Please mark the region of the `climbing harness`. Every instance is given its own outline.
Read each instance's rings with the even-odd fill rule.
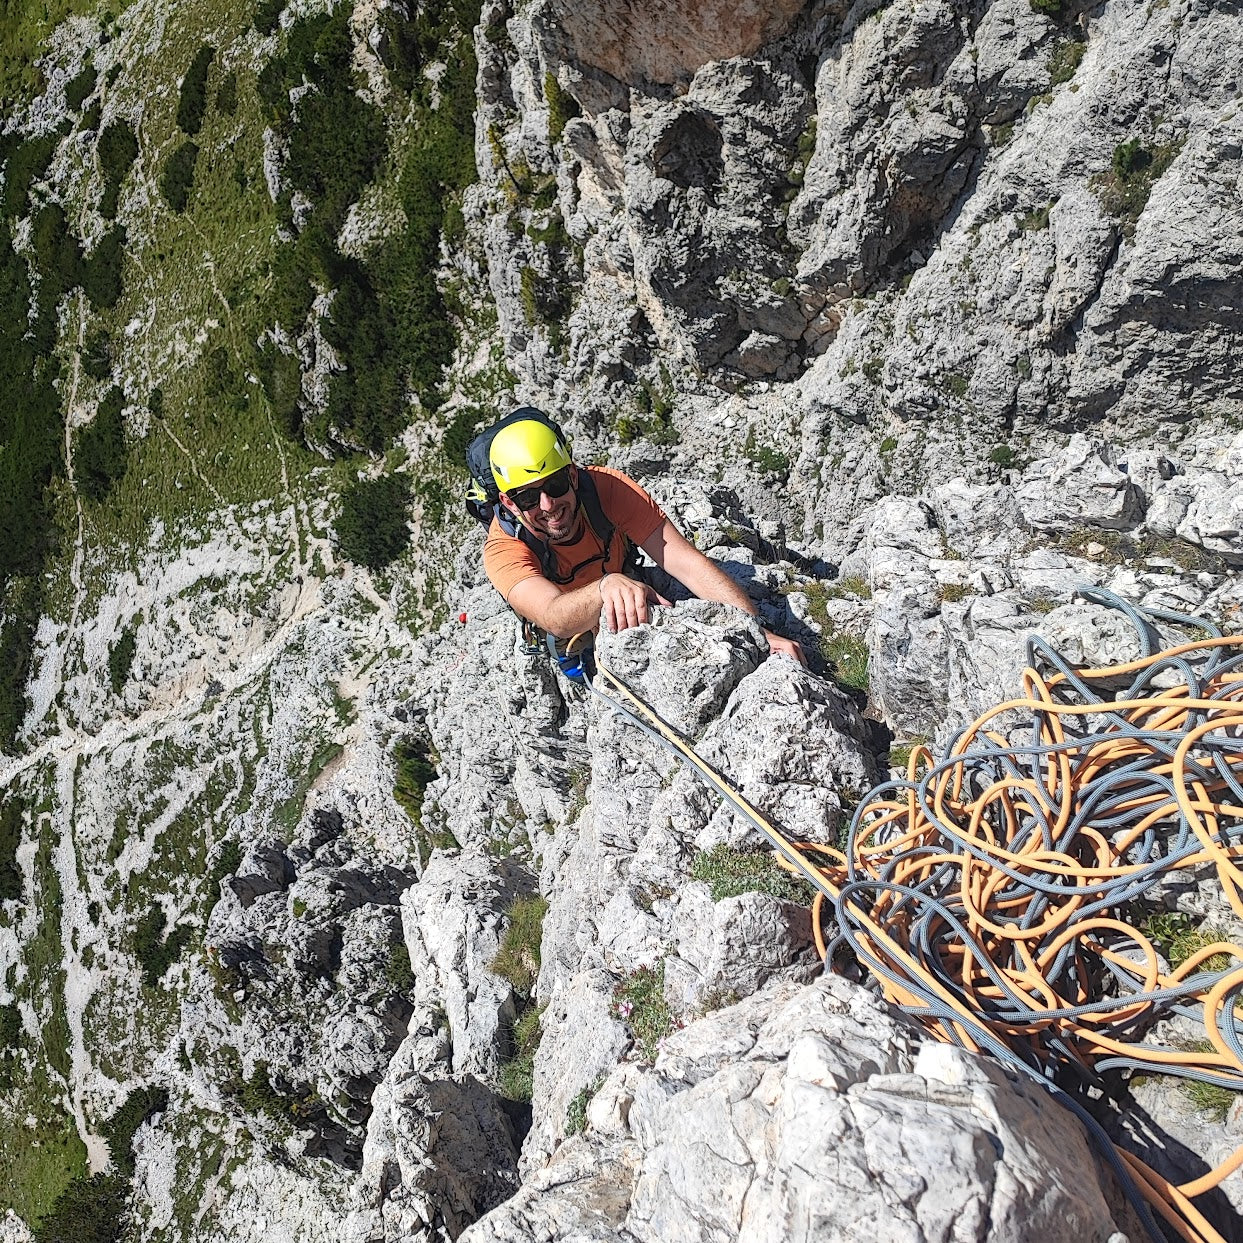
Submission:
[[[1202,1177],[1177,1186],[1113,1143],[1073,1089],[1110,1093],[1110,1072],[1174,1075],[1236,1091],[1243,1090],[1243,947],[1223,939],[1202,946],[1178,966],[1166,966],[1152,935],[1134,922],[1141,903],[1161,911],[1161,883],[1215,878],[1237,916],[1243,919],[1243,637],[1223,635],[1208,622],[1163,610],[1139,610],[1109,592],[1083,588],[1080,597],[1122,611],[1139,635],[1141,656],[1123,665],[1076,670],[1037,636],[1030,639],[1022,696],[994,707],[954,739],[941,760],[925,746],[913,749],[904,779],[879,785],[856,810],[844,850],[789,840],[602,662],[591,692],[679,757],[773,844],[781,864],[814,885],[813,931],[827,970],[847,948],[884,995],[941,1040],[994,1057],[1040,1084],[1078,1116],[1113,1170],[1152,1239],[1165,1240],[1153,1211],[1186,1243],[1226,1243],[1193,1202],[1243,1165],[1243,1147]],[[1202,1023],[1207,1040],[1194,1050],[1170,1046],[1151,1034],[1159,1023],[1177,1017]],[[1155,623],[1183,628],[1195,637],[1157,652]],[[827,945],[821,929],[828,915],[836,916],[837,937]]]

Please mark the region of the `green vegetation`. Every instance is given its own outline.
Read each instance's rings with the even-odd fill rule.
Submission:
[[[1029,0],[1032,11],[1055,20],[1060,19],[1063,13],[1064,0]]]
[[[120,1243],[124,1229],[127,1186],[117,1174],[101,1175],[91,1177],[81,1176],[71,1181],[56,1201],[51,1211],[34,1229],[35,1243]]]
[[[1017,456],[1011,447],[1003,443],[995,446],[988,455],[988,461],[1002,469],[1012,469],[1018,464]]]
[[[886,436],[881,442],[878,452],[883,457],[890,457],[896,450],[898,446],[898,441],[896,437],[892,436]]]
[[[568,120],[580,115],[581,110],[574,98],[562,89],[555,75],[550,72],[545,75],[544,90],[549,112],[548,129],[549,141],[553,144],[559,142]]]
[[[253,23],[254,29],[259,33],[265,35],[273,35],[279,27],[279,20],[285,6],[285,0],[260,0],[255,12]]]
[[[534,1056],[541,1036],[540,1011],[533,1003],[534,986],[539,972],[543,921],[547,910],[547,902],[537,895],[515,898],[507,913],[507,926],[490,969],[509,983],[515,993],[519,1013],[512,1030],[511,1054],[502,1065],[500,1075],[501,1094],[512,1100],[530,1101]]]
[[[1048,227],[1052,203],[1046,203],[1019,218],[1019,228],[1024,231],[1041,231]]]
[[[115,306],[120,299],[123,289],[123,270],[127,241],[126,231],[123,227],[117,226],[108,230],[99,241],[91,255],[83,261],[82,287],[93,308],[97,310],[107,310]]]
[[[1057,44],[1049,61],[1050,84],[1057,85],[1067,82],[1073,77],[1081,63],[1087,47],[1086,43],[1072,39]]]
[[[822,637],[821,648],[826,660],[831,667],[836,681],[849,688],[866,692],[869,685],[867,644],[863,637],[844,632],[835,632]]]
[[[97,73],[92,63],[88,60],[78,75],[68,83],[65,89],[65,98],[67,106],[70,111],[78,111],[85,101],[94,91],[97,84]]]
[[[12,1088],[19,1055],[19,1045],[22,1033],[22,1028],[20,1012],[16,1005],[2,1005],[0,1009],[0,1091],[6,1092]]]
[[[117,1173],[127,1178],[132,1176],[134,1169],[133,1138],[140,1126],[154,1115],[167,1109],[169,1101],[167,1090],[153,1085],[131,1090],[122,1106],[101,1126],[101,1134],[107,1140],[112,1163]]]
[[[1230,940],[1225,934],[1208,925],[1200,926],[1187,914],[1175,911],[1158,913],[1150,916],[1139,924],[1140,931],[1147,937],[1174,968],[1180,967],[1196,954],[1211,945]],[[1234,960],[1227,953],[1213,954],[1203,962],[1198,969],[1204,972],[1217,972],[1229,968]]]
[[[128,680],[137,647],[137,623],[125,627],[117,642],[109,651],[108,663],[110,684],[114,694],[120,695]]]
[[[567,1108],[565,1124],[565,1133],[567,1137],[583,1133],[586,1126],[588,1106],[600,1089],[604,1081],[605,1076],[599,1076],[590,1084],[583,1087],[574,1097]]]
[[[665,968],[663,959],[656,968],[641,967],[625,976],[614,989],[610,1012],[628,1025],[636,1047],[643,1059],[649,1062],[654,1061],[661,1041],[674,1029],[674,1017],[664,997]]]
[[[940,585],[938,592],[941,603],[951,602],[957,602],[975,593],[970,585],[965,583],[947,583]]]
[[[636,394],[637,413],[619,415],[614,428],[622,444],[629,444],[645,436],[654,445],[669,446],[679,442],[679,433],[673,421],[674,395],[672,380],[663,362],[660,366],[660,382],[656,386],[646,380],[640,380]]]
[[[206,106],[206,87],[209,68],[215,56],[215,48],[204,44],[199,49],[181,81],[176,119],[178,127],[191,138],[201,131]]]
[[[135,955],[141,965],[146,983],[153,987],[157,987],[168,968],[178,960],[192,937],[192,928],[186,924],[180,925],[165,937],[167,918],[162,906],[153,903],[145,915],[138,921],[133,936],[133,946]]]
[[[407,997],[414,988],[415,981],[408,949],[403,939],[399,939],[394,942],[385,967],[385,980],[391,991]]]
[[[24,826],[27,815],[27,807],[24,800],[8,791],[0,808],[0,901],[20,900],[23,894],[23,881],[22,872],[17,860],[17,851],[22,839]]]
[[[186,139],[170,156],[159,182],[160,191],[169,206],[177,213],[184,212],[188,205],[200,148],[193,140]]]
[[[502,1062],[499,1072],[499,1093],[507,1099],[520,1102],[530,1102],[532,1096],[534,1059],[542,1034],[541,1020],[542,1010],[538,1008],[531,1008],[515,1021],[511,1031],[510,1055]]]
[[[835,599],[850,598],[871,599],[872,591],[866,579],[856,575],[847,575],[830,584],[822,586],[825,599]]]
[[[863,637],[839,630],[829,614],[828,601],[850,595],[870,598],[871,593],[867,583],[860,579],[848,578],[835,583],[813,582],[797,584],[787,589],[787,593],[797,591],[807,596],[809,618],[820,630],[819,652],[819,656],[839,684],[850,689],[865,691],[869,688],[867,643]]]
[[[26,710],[25,688],[35,626],[42,611],[46,566],[57,547],[59,536],[53,499],[57,480],[63,475],[63,428],[59,397],[53,385],[58,366],[51,357],[56,331],[56,305],[82,279],[81,247],[69,233],[62,208],[44,205],[34,216],[31,239],[38,275],[37,298],[31,315],[32,286],[26,263],[13,248],[14,221],[30,211],[29,188],[47,169],[58,135],[24,143],[12,135],[0,138],[0,157],[4,163],[3,217],[0,221],[0,387],[10,398],[0,406],[0,594],[5,600],[5,621],[0,633],[0,751],[12,751]]]
[[[281,424],[298,427],[307,440],[342,453],[357,448],[380,452],[409,419],[406,392],[412,388],[426,409],[438,404],[437,386],[454,345],[454,333],[436,282],[441,235],[453,237],[461,230],[460,193],[474,180],[473,129],[475,64],[471,31],[478,18],[479,3],[442,1],[421,7],[413,23],[388,22],[388,66],[394,83],[409,94],[415,134],[399,165],[390,169],[405,223],[364,260],[342,256],[335,243],[348,210],[389,156],[384,115],[355,92],[348,6],[304,19],[289,30],[285,49],[260,74],[258,88],[272,124],[289,145],[284,173],[289,189],[278,211],[292,223],[291,193],[300,192],[312,206],[293,240],[280,249],[274,267],[273,314],[291,336],[300,331],[319,287],[336,290],[324,334],[345,367],[331,376],[326,411],[299,410],[296,420],[286,412]],[[439,59],[448,65],[436,88],[422,77],[421,68]],[[309,86],[294,115],[288,92],[305,81]]]
[[[1115,146],[1109,171],[1095,176],[1089,183],[1099,196],[1103,209],[1122,223],[1123,233],[1129,236],[1145,207],[1154,185],[1171,165],[1181,149],[1182,141],[1150,147],[1145,146],[1137,137]]]
[[[767,445],[758,444],[754,425],[750,425],[743,446],[743,453],[758,469],[766,473],[782,475],[789,473],[790,463],[788,456]]]
[[[416,828],[423,828],[423,797],[426,789],[436,778],[436,761],[427,741],[422,738],[402,738],[393,749],[393,758],[397,766],[397,780],[393,785],[393,797],[397,799]]]
[[[127,463],[124,424],[122,416],[123,395],[120,388],[113,386],[99,404],[95,417],[89,425],[76,433],[74,439],[74,474],[78,490],[95,503],[102,502],[115,482],[124,475]]]
[[[341,512],[336,524],[336,548],[346,559],[374,570],[381,570],[397,559],[409,546],[408,508],[411,499],[410,482],[405,476],[388,475],[370,479],[355,480],[341,493]]]
[[[714,903],[747,892],[758,892],[802,905],[809,905],[815,895],[809,883],[780,867],[774,854],[768,851],[739,850],[720,843],[707,852],[698,852],[692,864],[692,878],[709,883]]]
[[[516,898],[507,912],[507,925],[496,956],[491,965],[491,970],[506,980],[521,997],[530,997],[540,968],[540,952],[543,922],[548,906],[546,900],[537,895]]]

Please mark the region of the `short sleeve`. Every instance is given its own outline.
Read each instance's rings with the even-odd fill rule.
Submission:
[[[541,574],[541,568],[534,552],[521,540],[505,533],[494,518],[484,544],[483,560],[485,571],[493,585],[507,602],[511,591],[521,581]]]
[[[666,514],[641,485],[623,473],[606,467],[590,467],[590,473],[596,485],[603,511],[618,529],[636,545],[642,545],[666,520]]]

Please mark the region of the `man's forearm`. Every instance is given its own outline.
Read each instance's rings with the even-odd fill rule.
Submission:
[[[562,592],[557,599],[550,603],[544,621],[544,628],[559,638],[569,638],[579,633],[595,630],[599,623],[602,602],[599,581],[568,591]]]

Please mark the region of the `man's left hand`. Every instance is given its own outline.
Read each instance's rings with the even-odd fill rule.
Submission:
[[[765,629],[764,633],[770,647],[770,654],[779,654],[787,656],[806,667],[806,660],[800,644],[770,631]]]

